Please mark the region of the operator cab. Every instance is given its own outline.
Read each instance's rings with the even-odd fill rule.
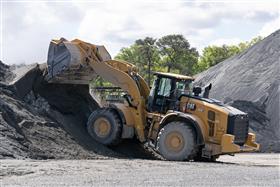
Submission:
[[[155,72],[156,78],[153,84],[148,100],[148,111],[153,112],[166,113],[168,109],[169,110],[175,110],[176,108],[179,97],[183,94],[188,95],[192,95],[193,89],[193,82],[194,78],[187,76],[176,74],[171,73],[167,73]]]

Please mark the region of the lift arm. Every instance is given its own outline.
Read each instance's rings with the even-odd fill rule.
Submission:
[[[140,141],[145,141],[144,131],[146,114],[145,108],[150,90],[144,79],[139,75],[135,66],[125,61],[112,60],[110,55],[104,46],[98,46],[77,39],[70,41],[62,38],[59,40],[52,40],[49,47],[48,58],[47,65],[48,63],[48,74],[47,78],[48,82],[78,84],[89,84],[91,80],[99,76],[126,91],[132,98],[131,102],[133,106],[131,108],[132,114],[135,120],[135,128]]]

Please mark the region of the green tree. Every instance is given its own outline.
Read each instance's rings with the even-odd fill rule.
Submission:
[[[196,73],[202,72],[210,67],[215,65],[225,60],[226,59],[242,52],[261,40],[262,40],[262,37],[258,37],[254,38],[250,41],[242,42],[237,45],[230,45],[214,46],[216,45],[206,47],[203,49],[202,54],[199,59],[199,61],[195,68]]]
[[[238,46],[240,50],[240,52],[241,52],[247,49],[263,39],[263,37],[259,36],[254,38],[250,41],[242,42],[238,44]]]
[[[142,55],[138,45],[134,43],[134,44],[128,47],[124,48],[122,48],[118,54],[115,57],[116,60],[123,60],[135,65],[137,68],[141,76],[142,76],[146,79],[147,79],[146,72],[146,68],[143,56]]]
[[[217,64],[220,62],[221,62],[233,55],[239,53],[239,48],[232,46],[230,46],[224,45],[220,47],[218,46],[209,46],[203,49],[202,55],[199,60],[199,66],[203,67],[202,68],[201,70],[208,69],[208,68]]]
[[[142,59],[139,48],[137,48],[139,47],[135,44],[131,45],[130,47],[122,48],[120,51],[114,58],[118,60],[123,60],[131,63],[137,65],[142,63]]]
[[[167,72],[173,71],[173,72],[191,75],[193,74],[194,66],[197,63],[199,54],[195,48],[191,48],[189,42],[185,39],[183,35],[177,35],[168,35],[163,37],[159,39],[157,43],[156,43],[162,56],[162,59],[163,65],[167,67]]]
[[[122,48],[120,52],[116,55],[115,59],[122,60],[124,60],[133,64],[136,65],[139,71],[140,75],[141,75],[145,78],[149,85],[150,85],[152,80],[151,76],[151,72],[153,71],[157,71],[158,70],[160,58],[158,50],[155,44],[156,40],[150,37],[145,37],[147,38],[136,40],[134,44],[129,47],[125,48]]]
[[[142,59],[144,62],[145,66],[147,66],[147,68],[145,68],[148,75],[148,85],[151,85],[151,68],[160,60],[159,55],[157,47],[155,45],[156,39],[150,38],[152,37],[147,37],[144,39],[139,39],[135,41],[136,46],[137,45],[142,57]]]

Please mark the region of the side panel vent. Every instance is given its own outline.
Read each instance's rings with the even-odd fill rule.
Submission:
[[[210,110],[209,112],[208,110],[208,118],[209,132],[209,136],[214,136],[215,132],[215,112]]]
[[[209,112],[208,110],[208,120],[213,121],[215,121],[215,112],[210,110]]]
[[[208,121],[209,129],[209,136],[214,136],[215,127],[215,123]]]

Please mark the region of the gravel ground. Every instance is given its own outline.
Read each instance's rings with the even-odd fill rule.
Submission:
[[[1,186],[94,186],[280,186],[279,165],[280,154],[240,154],[233,157],[229,156],[223,156],[215,163],[191,162],[178,162],[136,159],[115,159],[93,160],[47,160],[43,161],[35,160],[1,160],[1,170],[0,172]]]

